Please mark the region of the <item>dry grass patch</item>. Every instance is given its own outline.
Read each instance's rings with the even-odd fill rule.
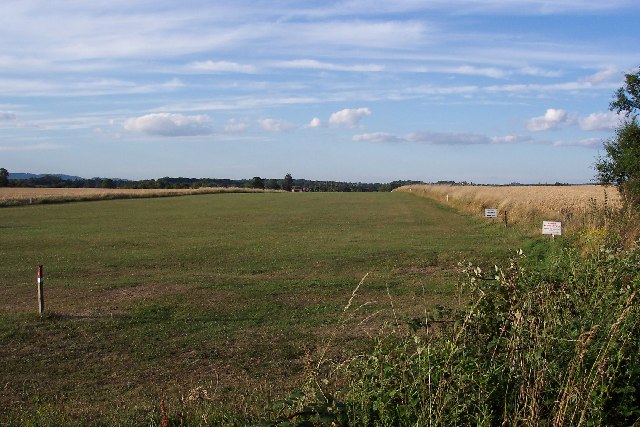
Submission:
[[[539,226],[542,220],[563,221],[563,228],[576,229],[586,226],[601,226],[607,219],[607,212],[620,206],[620,196],[615,188],[596,185],[552,186],[465,186],[443,185],[413,185],[402,187],[396,190],[436,200],[481,216],[485,208],[495,208],[499,210],[499,215],[503,218],[504,212],[508,211],[508,222]]]
[[[95,188],[39,188],[17,187],[2,187],[0,191],[0,206],[10,206],[28,204],[51,203],[58,203],[76,201],[101,200],[128,198],[148,198],[202,194],[252,192],[273,192],[277,190],[267,190],[233,187],[206,187],[191,189],[117,189]]]

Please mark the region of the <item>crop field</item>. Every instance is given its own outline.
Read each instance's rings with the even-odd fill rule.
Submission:
[[[246,188],[220,187],[189,189],[122,189],[100,188],[39,188],[17,187],[0,187],[0,207],[29,204],[50,203],[77,201],[102,200],[129,198],[147,198],[202,194],[249,192],[265,192],[270,190],[257,190]]]
[[[550,186],[510,186],[412,185],[399,188],[395,191],[407,192],[436,200],[478,215],[486,208],[496,208],[503,214],[507,210],[509,222],[528,225],[532,224],[537,228],[541,220],[560,221],[574,230],[588,226],[600,226],[605,219],[606,213],[620,206],[620,196],[616,188],[597,185]]]
[[[69,424],[147,424],[163,399],[171,409],[196,391],[227,410],[248,413],[261,409],[266,402],[298,387],[320,358],[345,359],[369,347],[368,338],[386,322],[406,323],[437,304],[456,305],[460,261],[491,264],[506,258],[529,241],[517,230],[498,226],[427,199],[400,192],[388,193],[297,193],[217,194],[164,198],[109,200],[88,203],[40,204],[0,208],[0,379],[0,423],[53,418]],[[36,266],[44,265],[45,316],[37,316]],[[351,309],[345,315],[344,308],[349,301]]]

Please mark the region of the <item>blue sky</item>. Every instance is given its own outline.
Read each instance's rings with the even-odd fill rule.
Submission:
[[[102,2],[79,0],[2,0],[0,11],[0,164],[11,172],[55,173],[137,179],[171,176],[230,178],[280,178],[289,172],[296,178],[349,181],[386,182],[399,179],[472,181],[479,183],[591,182],[594,162],[602,152],[602,142],[612,136],[619,119],[607,109],[614,92],[640,64],[640,45],[636,29],[640,20],[640,4],[635,0],[490,0],[300,1],[111,0]]]

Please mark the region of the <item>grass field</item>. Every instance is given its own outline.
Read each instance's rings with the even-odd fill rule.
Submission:
[[[204,387],[210,397],[231,411],[250,412],[260,408],[268,396],[280,396],[297,386],[328,344],[327,358],[345,358],[369,343],[365,338],[385,321],[407,321],[435,304],[455,302],[459,260],[489,264],[527,243],[520,233],[456,211],[424,198],[398,193],[331,193],[227,194],[10,207],[0,209],[0,405],[0,422],[53,417],[71,424],[146,424],[163,398],[170,408],[195,388]],[[45,265],[45,317],[37,316],[35,275],[37,264]],[[343,309],[357,284],[368,273],[351,306],[356,307],[354,318],[343,319]]]

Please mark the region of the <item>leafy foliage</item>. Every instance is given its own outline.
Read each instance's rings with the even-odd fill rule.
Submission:
[[[4,187],[8,185],[9,181],[8,180],[9,172],[4,168],[0,168],[0,187]]]
[[[601,183],[609,185],[616,185],[622,195],[627,207],[636,208],[640,206],[640,127],[637,121],[637,116],[640,109],[640,69],[635,73],[630,73],[625,75],[625,85],[617,90],[615,99],[610,105],[610,109],[624,115],[627,119],[616,130],[615,137],[605,142],[604,145],[606,156],[597,160],[595,166],[597,173],[597,177]]]
[[[293,186],[293,179],[291,174],[289,173],[288,172],[285,176],[281,186],[284,191],[291,191]]]
[[[630,425],[640,420],[640,347],[636,338],[640,330],[640,307],[638,292],[640,284],[640,250],[618,252],[604,248],[583,258],[576,250],[567,249],[557,257],[555,270],[543,274],[529,270],[527,260],[521,253],[505,268],[495,267],[486,271],[470,264],[464,267],[464,286],[470,299],[466,308],[455,311],[439,306],[425,317],[410,322],[412,333],[401,337],[395,332],[379,338],[374,349],[334,368],[337,373],[333,380],[348,384],[330,396],[340,396],[340,401],[301,396],[289,405],[289,416],[278,418],[290,425],[354,426],[446,425]],[[328,403],[344,410],[332,412],[333,416],[322,423],[320,415]],[[315,408],[313,423],[298,412],[301,407]]]

